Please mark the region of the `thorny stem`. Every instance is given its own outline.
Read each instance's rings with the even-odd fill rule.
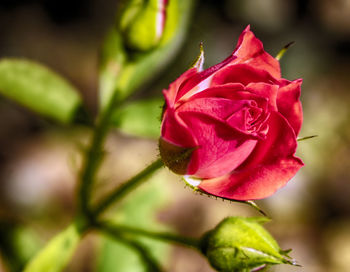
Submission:
[[[110,121],[114,108],[122,101],[119,101],[115,92],[110,102],[100,116],[96,125],[91,143],[86,153],[85,159],[80,176],[80,186],[78,190],[79,208],[78,221],[82,231],[84,231],[92,226],[99,215],[115,201],[118,200],[133,189],[139,185],[156,170],[163,166],[161,159],[157,160],[126,182],[117,188],[108,195],[94,208],[90,207],[91,192],[103,154],[103,145],[110,126]]]

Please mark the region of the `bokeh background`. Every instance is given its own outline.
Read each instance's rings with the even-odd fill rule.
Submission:
[[[340,272],[349,270],[350,258],[350,28],[350,0],[225,0],[219,1],[201,0],[195,9],[187,39],[178,56],[152,83],[143,87],[133,98],[161,97],[161,90],[188,68],[197,54],[200,41],[204,43],[207,67],[221,61],[232,52],[241,31],[249,24],[256,35],[263,41],[266,50],[275,56],[282,47],[292,41],[296,41],[281,61],[283,76],[289,79],[303,78],[302,99],[304,110],[304,124],[300,136],[318,135],[319,137],[299,142],[298,155],[305,161],[305,166],[287,185],[270,198],[257,202],[273,220],[265,226],[273,233],[283,249],[292,248],[292,255],[303,267],[277,266],[270,271]],[[86,143],[89,132],[85,127],[61,127],[47,121],[4,98],[0,99],[0,272],[15,271],[51,237],[65,227],[74,216],[76,175],[79,169],[80,145]],[[70,80],[81,92],[91,115],[97,111],[97,73],[100,47],[107,30],[114,24],[118,0],[64,0],[60,1],[40,0],[1,0],[0,5],[0,57],[28,58],[44,63]],[[258,215],[256,211],[244,205],[221,201],[195,194],[181,182],[180,178],[164,169],[120,206],[119,217],[132,217],[137,224],[148,227],[150,217],[153,225],[161,224],[184,235],[198,237],[228,215]],[[108,153],[101,173],[100,191],[107,191],[117,183],[134,174],[157,157],[157,142],[153,139],[142,139],[114,130],[109,137],[106,149]],[[129,249],[91,233],[84,238],[66,271],[143,271],[131,266],[139,261]],[[157,245],[157,250],[162,252],[166,271],[212,271],[205,259],[195,252],[179,246],[169,246]]]

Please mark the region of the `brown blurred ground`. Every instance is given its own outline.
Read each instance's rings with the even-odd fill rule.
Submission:
[[[301,136],[318,134],[318,138],[300,142],[298,152],[306,165],[288,185],[273,196],[259,203],[273,220],[267,225],[284,248],[293,248],[292,254],[304,267],[277,266],[273,271],[341,272],[349,270],[350,254],[350,80],[350,0],[311,0],[305,1],[281,0],[209,1],[199,1],[193,20],[189,37],[178,58],[154,83],[143,90],[141,96],[160,96],[161,90],[186,69],[197,54],[199,41],[203,41],[206,54],[206,67],[212,65],[225,58],[233,49],[239,34],[247,24],[264,43],[265,49],[274,56],[287,42],[296,41],[294,45],[281,61],[283,76],[289,79],[303,78],[302,100],[304,108],[304,123]],[[58,128],[31,113],[0,97],[0,218],[30,226],[40,237],[43,242],[65,226],[73,216],[75,179],[79,163],[77,142],[86,141],[87,131],[83,129]],[[67,1],[31,0],[13,1],[0,1],[0,57],[25,57],[43,62],[65,76],[80,89],[91,113],[96,112],[98,50],[105,32],[114,20],[116,0],[102,1]],[[164,208],[159,217],[183,234],[198,236],[228,215],[257,215],[254,211],[242,205],[223,202],[194,194],[181,183],[177,177],[164,170],[164,185],[172,189],[171,205]],[[115,132],[110,135],[107,149],[109,153],[103,173],[110,180],[117,182],[136,173],[157,156],[156,141],[134,139]],[[205,260],[191,250],[175,247],[168,271],[211,271]],[[67,271],[91,271],[97,237],[91,236],[84,241]],[[0,256],[0,271],[4,271],[3,262]]]

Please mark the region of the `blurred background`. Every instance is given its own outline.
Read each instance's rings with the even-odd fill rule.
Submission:
[[[350,256],[350,18],[350,0],[225,0],[220,1],[200,0],[195,8],[188,37],[176,60],[153,81],[137,93],[134,97],[161,97],[161,90],[188,68],[198,53],[198,44],[203,41],[207,68],[227,57],[235,47],[240,32],[249,24],[257,37],[263,41],[265,49],[274,57],[287,42],[296,41],[281,61],[283,77],[290,79],[303,78],[302,99],[304,110],[304,123],[300,137],[318,134],[317,138],[299,142],[298,154],[306,165],[287,185],[270,198],[257,202],[272,219],[266,226],[284,249],[293,248],[292,255],[303,267],[275,266],[271,271],[341,272],[349,270]],[[0,272],[19,271],[24,263],[53,236],[69,224],[75,213],[75,185],[80,159],[80,145],[86,143],[89,132],[85,127],[58,127],[0,96]],[[0,57],[14,57],[32,59],[45,64],[64,76],[79,89],[91,114],[95,114],[97,109],[97,95],[99,50],[106,32],[115,22],[117,0],[64,0],[60,1],[40,0],[0,0]],[[166,228],[185,235],[197,237],[229,215],[259,215],[253,209],[241,204],[225,202],[196,194],[184,186],[179,177],[164,169],[110,213],[121,220],[150,228],[161,223]],[[100,174],[99,191],[105,191],[136,173],[157,157],[157,141],[153,139],[142,139],[114,130],[108,138],[106,159]],[[138,264],[140,260],[130,249],[109,239],[90,234],[84,238],[66,271],[143,271]],[[160,243],[151,243],[155,253],[161,258],[166,271],[213,271],[205,259],[195,252],[179,246],[170,246]]]

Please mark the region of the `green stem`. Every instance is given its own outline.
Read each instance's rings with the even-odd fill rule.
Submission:
[[[120,199],[121,198],[133,189],[139,185],[143,182],[152,174],[161,167],[163,166],[163,162],[159,159],[158,159],[135,176],[130,179],[126,182],[121,185],[104,198],[93,211],[94,216],[96,217],[100,214],[107,208],[115,201]]]
[[[185,237],[175,234],[167,232],[160,232],[150,231],[142,229],[126,226],[114,224],[106,222],[98,222],[97,225],[98,229],[108,234],[118,236],[129,233],[137,235],[140,235],[159,240],[166,242],[170,242],[179,244],[196,249],[199,249],[199,240],[193,238]]]
[[[97,171],[101,161],[103,153],[103,145],[110,125],[110,121],[113,111],[116,106],[117,102],[117,91],[115,91],[114,94],[109,103],[104,110],[100,115],[95,128],[92,140],[90,146],[87,151],[83,165],[80,177],[80,187],[78,192],[79,196],[79,205],[80,213],[86,216],[90,217],[90,199],[92,186],[94,181],[96,177]]]

